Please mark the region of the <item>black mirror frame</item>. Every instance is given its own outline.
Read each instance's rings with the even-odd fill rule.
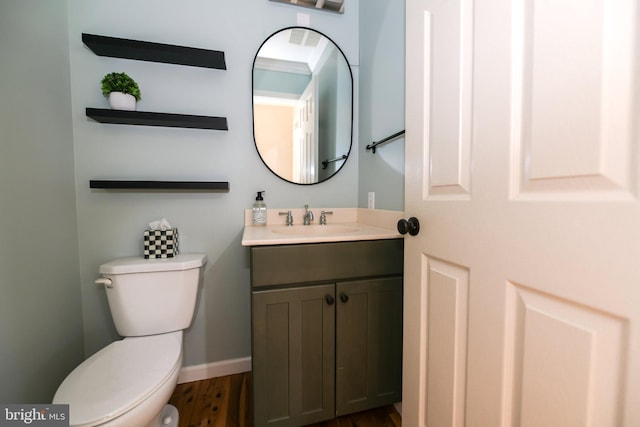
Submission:
[[[329,37],[325,34],[313,28],[300,26],[289,26],[278,30],[269,35],[261,44],[256,52],[252,65],[252,71],[251,75],[252,85],[251,95],[252,115],[252,125],[254,144],[257,153],[263,163],[271,173],[286,182],[293,184],[306,186],[319,184],[327,181],[335,176],[345,165],[350,155],[353,148],[354,105],[354,84],[353,73],[349,62],[346,56],[340,47]],[[256,139],[255,124],[255,106],[254,101],[255,81],[253,74],[258,54],[262,48],[274,35],[292,29],[303,29],[313,31],[324,37],[335,46],[345,61],[351,82],[351,98],[350,140],[349,149],[345,156],[344,161],[334,173],[323,179],[313,183],[300,183],[289,180],[281,176],[273,170],[265,160],[260,153]]]

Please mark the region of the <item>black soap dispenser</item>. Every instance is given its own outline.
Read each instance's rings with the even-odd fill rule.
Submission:
[[[257,191],[257,196],[253,205],[252,210],[252,221],[253,225],[266,225],[267,221],[267,209],[266,204],[263,199],[262,195],[265,191]]]

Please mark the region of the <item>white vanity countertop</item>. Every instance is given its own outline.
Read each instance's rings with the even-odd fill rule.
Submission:
[[[398,232],[396,226],[397,221],[404,216],[404,212],[357,208],[310,208],[315,218],[311,225],[306,226],[301,224],[305,209],[267,209],[267,226],[252,226],[252,215],[251,209],[245,210],[245,225],[242,240],[242,246],[249,246],[294,244],[370,240],[403,238]],[[294,226],[286,226],[286,215],[279,215],[280,212],[286,212],[291,210],[294,220]],[[327,216],[327,226],[319,225],[319,220],[321,211],[334,212]]]

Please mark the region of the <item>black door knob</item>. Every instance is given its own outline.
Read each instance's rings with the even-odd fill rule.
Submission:
[[[349,298],[349,296],[345,293],[344,292],[340,294],[340,298],[343,303],[344,303],[348,302]]]
[[[397,224],[397,229],[400,234],[404,234],[409,233],[412,237],[418,234],[420,230],[420,225],[418,219],[414,217],[410,217],[408,220],[400,219]]]
[[[332,295],[326,295],[325,298],[326,302],[328,305],[332,305],[334,304],[335,300]]]

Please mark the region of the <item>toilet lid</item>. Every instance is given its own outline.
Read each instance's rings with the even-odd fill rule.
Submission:
[[[181,366],[182,331],[172,333],[142,337],[133,337],[114,342],[93,355],[72,371],[59,387],[52,403],[70,404],[70,425],[95,425],[116,417],[126,412],[145,399],[164,383],[169,376]]]
[[[207,261],[207,255],[195,253],[193,254],[180,254],[170,258],[148,259],[141,257],[130,257],[117,259],[103,264],[99,267],[99,273],[104,274],[118,274],[137,273],[154,272],[177,271],[198,268],[202,267]]]

